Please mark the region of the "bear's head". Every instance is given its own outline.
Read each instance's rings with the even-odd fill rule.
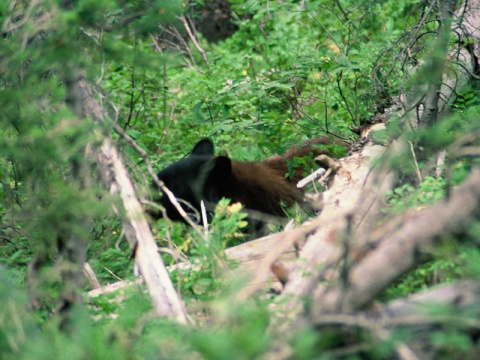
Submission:
[[[201,139],[194,147],[189,156],[170,165],[166,168],[158,173],[158,177],[175,196],[179,201],[183,209],[190,214],[200,214],[200,202],[204,200],[208,210],[213,210],[214,204],[220,200],[223,195],[222,190],[228,181],[232,171],[231,166],[231,161],[228,157],[222,156],[214,157],[214,146],[210,139]],[[183,221],[182,217],[164,193],[159,203],[165,208],[168,217],[173,220],[178,220]]]

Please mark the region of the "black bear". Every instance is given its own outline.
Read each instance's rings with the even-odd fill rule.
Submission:
[[[302,203],[304,199],[303,191],[296,186],[297,182],[302,178],[304,170],[302,165],[295,168],[291,177],[287,177],[288,168],[287,159],[305,156],[312,153],[316,156],[329,152],[312,146],[321,144],[326,145],[331,144],[331,140],[327,136],[316,139],[307,141],[302,146],[290,148],[283,156],[276,155],[263,161],[255,162],[241,162],[232,160],[225,156],[214,156],[214,144],[208,139],[202,139],[197,143],[188,157],[172,164],[158,173],[158,177],[175,196],[176,198],[188,203],[199,213],[201,199],[205,204],[207,209],[211,212],[222,197],[231,199],[233,203],[238,202],[242,203],[246,210],[251,210],[275,216],[285,216],[281,203],[291,206],[295,203]],[[165,210],[168,217],[173,220],[184,220],[170,201],[166,195],[160,201]],[[186,205],[182,205],[187,213],[191,212]]]

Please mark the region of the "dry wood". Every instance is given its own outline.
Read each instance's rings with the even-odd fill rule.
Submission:
[[[225,250],[225,254],[228,260],[234,261],[231,267],[236,271],[227,273],[230,276],[237,277],[241,276],[248,280],[248,284],[237,296],[243,300],[256,291],[262,289],[269,283],[275,283],[279,281],[272,276],[270,268],[275,261],[281,260],[287,262],[291,262],[296,259],[297,255],[295,243],[302,243],[309,232],[318,227],[318,223],[311,223],[290,231],[272,235],[248,242]],[[138,278],[136,282],[126,281],[120,281],[89,292],[87,296],[95,297],[105,293],[113,292],[119,289],[137,284],[143,283],[143,278]],[[166,268],[170,272],[176,269],[186,269],[191,268],[192,264],[188,262],[182,262]]]
[[[121,217],[123,228],[130,245],[135,254],[135,259],[141,271],[147,285],[156,313],[160,316],[168,316],[183,324],[187,323],[187,316],[185,308],[172,283],[168,273],[160,256],[156,244],[133,186],[121,157],[108,136],[97,131],[97,139],[102,144],[93,150],[93,155],[99,167],[104,182],[111,194],[120,197],[117,211]],[[76,80],[78,90],[81,94],[84,113],[92,117],[103,125],[105,120],[102,108],[94,99],[92,90],[84,78],[80,76]]]
[[[202,58],[208,67],[209,63],[208,58],[205,52],[197,40],[197,38],[193,32],[192,31],[189,25],[187,20],[184,15],[182,15],[177,18],[182,22],[182,23],[189,36],[190,39],[193,43],[201,55]]]
[[[385,323],[385,326],[394,326],[405,320],[406,315],[412,318],[418,316],[424,316],[426,311],[436,305],[448,306],[452,309],[456,309],[465,310],[466,307],[480,303],[480,282],[472,280],[463,280],[457,282],[438,286],[412,295],[407,298],[396,299],[375,310],[374,316],[380,316]],[[480,323],[479,319],[470,319],[476,322],[477,329]],[[435,319],[429,321],[435,321]]]
[[[247,285],[236,296],[242,300],[248,297],[258,290],[264,288],[266,284],[277,281],[272,275],[271,268],[278,260],[282,260],[282,267],[291,268],[293,260],[297,258],[299,245],[303,245],[307,237],[319,231],[327,235],[332,233],[324,231],[335,223],[343,224],[345,217],[356,204],[350,193],[343,199],[336,196],[353,184],[358,187],[358,193],[364,186],[364,178],[355,182],[355,176],[359,174],[359,169],[362,168],[365,176],[368,172],[368,165],[372,159],[382,152],[382,147],[371,144],[363,149],[363,153],[355,155],[343,164],[341,168],[335,163],[335,167],[341,180],[336,179],[334,184],[330,190],[324,194],[327,202],[324,212],[326,216],[306,223],[298,228],[272,235],[242,244],[226,250],[226,255],[228,259],[237,261],[238,266],[234,274],[240,274],[248,279]],[[392,176],[388,174],[389,178],[383,181],[383,187],[378,187],[378,180],[370,181],[376,185],[369,185],[372,190],[369,198],[362,202],[363,210],[358,212],[364,214],[370,211],[377,211],[383,197],[378,195],[392,183]],[[333,254],[339,255],[336,245],[331,243],[331,252],[326,251],[325,245],[321,252],[326,257]],[[360,217],[358,221],[365,228],[372,226],[370,222]],[[307,285],[304,292],[307,293],[311,285]],[[299,273],[299,278],[303,280],[302,273]],[[294,274],[289,280],[294,279]],[[302,271],[307,271],[305,267]]]
[[[459,36],[464,45],[458,57],[462,62],[466,64],[465,70],[471,78],[478,80],[480,76],[480,26],[480,0],[469,0],[462,3],[455,15],[463,20],[461,22],[455,30]]]
[[[296,279],[301,282],[305,281],[303,294],[307,294],[315,280],[316,275],[306,278],[302,276],[304,272],[320,274],[305,264],[305,257],[301,257],[294,268],[293,263],[298,257],[298,249],[302,247],[308,236],[318,237],[318,233],[322,233],[327,237],[320,251],[303,250],[302,253],[309,255],[313,256],[312,264],[317,261],[323,263],[331,256],[336,261],[341,254],[335,243],[330,241],[331,231],[336,224],[344,224],[345,217],[356,204],[350,193],[345,193],[344,190],[356,185],[358,194],[365,185],[363,177],[356,178],[361,173],[366,177],[369,171],[368,167],[372,159],[382,153],[383,147],[371,144],[363,149],[363,153],[354,155],[340,162],[341,167],[335,162],[335,168],[338,173],[330,190],[322,194],[326,203],[321,216],[314,220],[310,221],[295,229],[268,236],[236,246],[225,251],[227,258],[231,260],[236,260],[238,265],[234,274],[239,274],[248,279],[247,284],[237,295],[238,299],[243,300],[250,296],[256,291],[264,288],[268,284],[274,284],[277,280],[272,274],[271,268],[277,261],[281,260],[281,266],[293,272],[287,276],[289,284]],[[361,205],[362,209],[359,213],[377,212],[384,196],[379,196],[385,189],[390,187],[393,178],[390,173],[379,188],[378,179],[372,180],[369,186],[371,190],[370,197],[365,198]],[[359,216],[358,221],[365,229],[371,226],[371,222]],[[292,292],[297,292],[299,287],[294,287]],[[344,199],[338,196],[342,194],[346,194]],[[358,170],[363,168],[363,172]]]
[[[86,261],[83,266],[83,270],[84,274],[88,280],[91,288],[93,289],[97,289],[101,288],[101,286],[95,273],[89,264]]]
[[[87,293],[88,296],[93,298],[97,297],[101,295],[112,293],[122,289],[136,285],[140,285],[144,283],[143,278],[138,278],[134,281],[120,281],[92,290]]]
[[[372,309],[366,312],[358,312],[354,314],[324,314],[320,317],[313,319],[313,323],[321,331],[326,328],[362,328],[381,340],[393,341],[398,359],[419,359],[432,358],[428,355],[431,350],[425,338],[430,336],[430,331],[441,326],[453,326],[477,332],[480,328],[480,322],[478,318],[460,314],[478,313],[478,304],[480,300],[480,285],[477,281],[469,280],[464,280],[454,283],[438,286],[404,298],[394,300],[384,305],[377,305]],[[399,329],[408,328],[410,333],[414,332],[417,334],[407,345],[394,336],[393,331]],[[455,313],[440,314],[434,315],[431,310],[437,307],[447,308]]]
[[[302,307],[302,298],[311,293],[322,276],[332,276],[331,270],[335,267],[344,254],[344,248],[340,245],[344,244],[347,235],[344,230],[349,222],[366,230],[371,227],[382,203],[384,191],[392,186],[393,175],[382,170],[375,176],[370,170],[374,160],[378,158],[383,152],[384,148],[370,142],[359,152],[355,153],[340,161],[341,167],[337,172],[329,189],[323,193],[323,210],[318,219],[320,225],[315,233],[308,238],[305,246],[301,252],[300,257],[291,273],[282,297],[286,299],[285,311],[300,311]]]
[[[247,298],[257,291],[264,288],[267,283],[277,280],[272,278],[271,266],[278,260],[291,261],[297,258],[297,253],[296,248],[304,243],[306,238],[319,227],[321,220],[317,219],[292,230],[283,232],[252,241],[226,250],[226,254],[228,259],[241,261],[236,273],[240,274],[249,280],[247,284],[237,295],[238,300],[243,300]]]
[[[443,176],[444,172],[446,155],[446,150],[443,150],[438,153],[437,158],[436,164],[435,177],[438,177],[436,178]]]
[[[145,283],[143,276],[139,276],[133,281],[126,281],[124,280],[109,284],[94,290],[90,290],[87,294],[88,297],[97,297],[101,295],[112,293],[124,288],[129,287],[136,285],[136,286],[141,285]],[[166,267],[169,273],[176,269],[185,270],[189,270],[195,267],[192,263],[184,261],[186,262],[181,262],[171,266]]]
[[[398,326],[421,326],[430,325],[441,323],[464,322],[475,328],[480,328],[480,321],[477,319],[466,318],[456,319],[449,315],[440,315],[434,316],[428,313],[434,306],[447,306],[453,309],[464,310],[470,306],[477,304],[480,300],[480,285],[477,281],[469,280],[464,280],[453,283],[441,285],[416,293],[405,298],[396,299],[383,305],[378,305],[374,308],[364,312],[359,312],[355,314],[323,314],[323,316],[313,319],[313,323],[317,326],[323,326],[342,325],[369,328],[380,328],[391,329]]]
[[[327,289],[316,297],[313,311],[314,317],[318,318],[327,313],[337,312],[352,313],[368,304],[384,289],[406,272],[418,264],[422,257],[429,256],[434,246],[438,244],[446,236],[456,234],[463,231],[471,222],[475,214],[480,208],[480,170],[473,171],[469,178],[455,190],[448,202],[440,201],[435,205],[415,213],[408,213],[404,215],[404,223],[392,233],[386,235],[384,239],[377,248],[370,253],[350,271],[346,286],[342,285]]]
[[[110,189],[110,193],[120,195],[122,208],[123,206],[126,215],[121,218],[126,237],[135,253],[135,259],[146,282],[156,313],[160,316],[173,317],[179,323],[187,323],[186,311],[181,300],[175,290],[168,273],[158,252],[157,246],[153,237],[141,206],[136,196],[133,186],[119,155],[108,138],[104,138],[102,145],[96,153],[96,158],[100,168],[104,181]]]
[[[297,183],[297,188],[302,188],[309,184],[310,183],[312,183],[319,178],[324,175],[326,171],[324,168],[320,168],[308,176],[301,180]]]

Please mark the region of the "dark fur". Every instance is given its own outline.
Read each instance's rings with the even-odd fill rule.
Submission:
[[[296,168],[291,179],[286,178],[288,170],[286,159],[305,156],[312,153],[316,156],[327,153],[327,151],[313,148],[312,145],[323,144],[330,144],[330,139],[326,137],[317,139],[306,142],[303,146],[289,149],[283,156],[277,155],[260,162],[240,162],[232,160],[224,156],[214,156],[214,145],[209,139],[203,139],[198,142],[188,157],[172,164],[157,174],[159,179],[165,183],[166,187],[172,191],[176,197],[189,203],[199,212],[201,199],[205,201],[208,210],[212,211],[219,200],[223,197],[231,199],[232,203],[241,202],[247,210],[253,210],[276,216],[285,216],[281,202],[291,207],[295,202],[303,203],[303,192],[295,186],[303,176],[303,167]],[[183,219],[165,195],[160,202],[165,207],[168,217],[174,220],[181,220]],[[185,210],[189,212],[187,208],[182,205]]]

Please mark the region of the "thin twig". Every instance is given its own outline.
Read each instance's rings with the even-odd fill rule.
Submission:
[[[410,141],[407,142],[410,144],[410,147],[414,162],[415,166],[416,174],[418,179],[420,183],[423,181],[422,178],[422,176],[420,172],[413,145],[414,144]]]
[[[104,269],[114,277],[118,280],[121,281],[123,281],[123,279],[122,279],[115,274],[110,270],[107,268],[103,266],[101,267]]]
[[[205,52],[199,44],[197,40],[195,35],[193,34],[187,21],[186,20],[185,16],[182,15],[178,17],[184,26],[189,36],[189,37],[197,49],[200,53],[205,63],[209,66],[209,62]]]
[[[438,178],[442,176],[444,172],[445,163],[446,155],[446,150],[444,149],[440,151],[437,157],[436,168],[435,173],[435,177]]]

